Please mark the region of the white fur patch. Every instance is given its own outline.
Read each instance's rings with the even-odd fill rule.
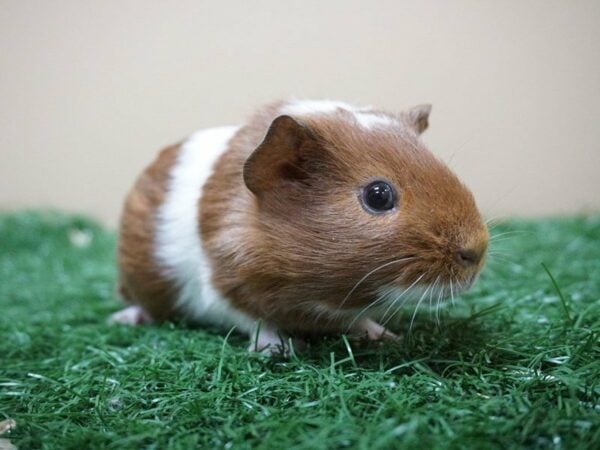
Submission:
[[[250,333],[254,325],[254,320],[233,308],[211,284],[212,269],[202,246],[199,227],[199,201],[204,184],[211,174],[215,163],[221,154],[226,150],[228,142],[239,127],[219,127],[200,131],[194,134],[182,145],[176,162],[171,172],[165,200],[157,215],[157,231],[155,241],[155,256],[160,265],[165,268],[165,275],[176,283],[179,289],[179,297],[176,305],[190,320],[228,328],[235,326],[241,331]]]
[[[395,119],[387,115],[375,113],[371,107],[358,107],[344,102],[324,100],[292,100],[291,102],[283,106],[280,111],[282,114],[286,114],[294,116],[304,116],[318,114],[331,114],[340,109],[347,111],[353,114],[359,125],[368,130],[381,127],[389,127],[398,126],[399,122]]]
[[[303,116],[301,115],[320,114],[318,113],[325,114],[332,113],[339,109],[343,109],[349,111],[353,111],[357,109],[356,107],[344,102],[325,100],[292,100],[291,102],[283,106],[281,110],[282,114],[296,115]]]
[[[367,129],[371,129],[379,127],[389,127],[398,126],[399,122],[389,116],[380,114],[361,112],[355,112],[354,115],[360,125]]]

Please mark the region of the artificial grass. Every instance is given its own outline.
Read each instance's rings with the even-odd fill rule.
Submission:
[[[440,318],[424,309],[408,332],[411,310],[401,345],[351,343],[343,338],[325,340],[288,361],[247,353],[245,337],[171,324],[135,328],[105,325],[105,318],[120,306],[113,292],[115,276],[114,252],[115,236],[88,219],[52,213],[20,213],[0,217],[0,421],[11,416],[18,424],[9,437],[18,448],[111,449],[271,448],[275,449],[392,448],[600,448],[600,217],[505,222],[495,226],[490,260],[478,284],[455,305],[442,311]]]

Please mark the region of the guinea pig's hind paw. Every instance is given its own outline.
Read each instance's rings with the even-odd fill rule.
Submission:
[[[148,313],[142,308],[140,306],[132,305],[112,314],[109,318],[108,321],[109,324],[118,324],[129,325],[134,326],[142,324],[152,323],[152,319]]]

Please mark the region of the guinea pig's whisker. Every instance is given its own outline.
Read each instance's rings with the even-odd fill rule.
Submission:
[[[414,321],[416,317],[417,313],[422,302],[428,291],[432,286],[433,285],[429,285],[425,290],[421,296],[415,307],[414,311],[412,315],[409,328],[409,332],[411,332],[413,327]]]
[[[439,326],[440,323],[440,309],[442,301],[444,291],[444,287],[441,283],[438,287],[437,294],[436,304],[435,313],[436,321]]]
[[[348,293],[340,304],[338,309],[341,309],[345,303],[361,284],[369,277],[376,272],[384,268],[394,264],[411,260],[417,259],[417,257],[405,257],[407,258],[402,258],[391,261],[383,264],[370,271],[360,279]]]
[[[490,233],[499,226],[503,224],[505,218],[500,216],[496,216],[486,220],[485,223]]]
[[[350,323],[350,327],[364,314],[371,308],[376,306],[379,304],[384,302],[389,295],[389,293],[386,293],[372,302],[367,305],[368,306],[363,307]]]
[[[522,265],[503,254],[495,252],[491,252],[489,255],[489,262],[494,263],[498,261],[505,263],[507,263],[519,268],[520,269],[524,268],[523,267]]]
[[[516,234],[532,234],[532,232],[523,230],[512,230],[514,231],[509,231],[496,234],[493,234],[489,239],[490,242],[496,241],[499,237],[505,236],[509,236],[513,237]]]
[[[440,323],[440,309],[441,303],[443,296],[444,291],[444,287],[445,286],[441,285],[438,289],[436,305],[436,312],[435,310],[436,321],[439,326]],[[438,278],[439,280],[439,275]]]
[[[485,223],[486,226],[496,226],[499,220],[501,220],[501,217],[499,216],[495,216],[486,220]],[[490,224],[495,221],[497,222],[491,225]]]
[[[489,243],[488,249],[491,250],[498,248],[502,248],[502,246],[506,245],[507,242],[514,242],[512,237],[504,237],[497,240],[491,241]]]
[[[386,321],[386,316],[390,310],[394,308],[395,304],[414,288],[417,284],[426,274],[425,273],[420,276],[397,296],[390,304],[382,316],[381,319],[383,323],[383,326],[388,323],[397,312],[405,304],[409,297],[405,297],[401,303],[394,311]]]
[[[490,249],[494,248],[502,243],[511,242],[513,241],[514,237],[515,236],[507,236],[509,237],[504,237],[494,240],[490,240],[489,243],[489,247]]]
[[[382,318],[383,321],[382,326],[386,326],[394,317],[397,313],[401,311],[404,306],[408,301],[411,297],[406,296],[401,302],[398,306],[395,307],[393,311],[388,318],[384,321],[385,315]],[[416,283],[422,279],[428,273],[425,273],[420,277],[399,296],[392,303],[391,307],[393,307],[397,301],[401,299],[405,294],[409,292],[416,287]],[[427,289],[424,290],[423,296],[427,293]]]
[[[431,317],[433,306],[433,295],[436,289],[438,283],[440,279],[440,275],[438,275],[434,281],[429,295],[429,309],[430,317]]]
[[[371,308],[386,301],[394,290],[395,289],[389,289],[388,291],[382,294],[372,302],[360,310],[360,311],[349,324],[347,329],[350,329],[355,322],[364,314]],[[386,314],[396,301],[398,300],[416,284],[423,276],[422,275],[391,302],[391,304],[386,310],[382,317],[382,321],[384,319]]]
[[[454,308],[455,304],[454,295],[454,286],[453,279],[457,282],[458,282],[458,278],[456,278],[456,274],[455,273],[454,268],[450,268],[449,286],[448,287],[451,300],[451,304]]]
[[[315,321],[318,322],[329,312],[324,308],[320,309],[316,307],[313,307],[313,311],[317,311],[317,313],[315,315]],[[329,316],[331,322],[335,313]]]
[[[436,285],[438,280],[438,277],[436,277],[436,278],[432,284],[431,285],[431,289],[429,293],[429,315],[431,319],[433,307],[433,294],[435,290]]]
[[[507,253],[494,250],[495,251],[490,251],[488,254],[488,256],[495,257],[499,256],[502,257],[509,257],[509,253],[508,255]]]
[[[433,305],[433,292],[435,289],[435,285],[438,279],[436,276],[436,280],[432,283],[432,288],[429,294],[429,312],[431,318],[431,313]]]

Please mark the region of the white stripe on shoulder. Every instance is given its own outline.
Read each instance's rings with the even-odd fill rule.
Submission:
[[[325,100],[299,100],[295,99],[281,107],[280,114],[287,114],[293,116],[304,116],[320,114],[331,114],[341,109],[351,113],[359,125],[368,130],[376,128],[398,126],[399,122],[391,116],[373,111],[372,107],[359,107],[344,102]]]
[[[199,201],[204,184],[212,173],[215,162],[226,149],[229,141],[239,128],[235,127],[221,127],[198,131],[182,144],[176,161],[171,171],[164,202],[158,210],[156,219],[157,223],[155,239],[155,256],[160,265],[165,268],[165,276],[174,281],[179,289],[177,307],[190,320],[225,327],[237,326],[240,331],[251,332],[253,321],[246,315],[232,308],[229,303],[214,287],[211,282],[212,268],[205,254],[200,237],[199,222]]]

